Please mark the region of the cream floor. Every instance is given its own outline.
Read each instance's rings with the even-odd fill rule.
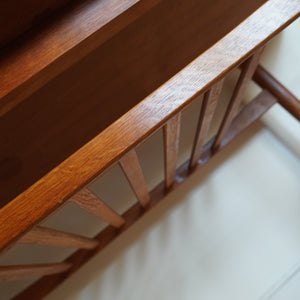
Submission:
[[[47,300],[67,299],[140,300],[175,300],[300,300],[300,124],[276,104],[265,116],[241,137],[190,178],[152,211],[48,296]],[[300,99],[300,19],[268,45],[261,63],[274,74]],[[120,174],[120,170],[116,167],[99,182],[93,185],[92,189],[110,202],[120,212],[131,203],[133,198],[124,178]],[[161,132],[137,150],[150,189],[162,176]],[[64,221],[66,214],[72,212],[72,220],[63,228],[79,233],[83,226],[92,236],[96,226],[104,226],[94,218],[91,226],[90,218],[73,208],[66,207],[63,211],[45,222],[50,226]],[[28,253],[33,253],[37,262],[42,261],[46,254],[41,254],[41,247],[35,252],[24,246],[6,256],[5,264],[26,248]],[[187,156],[190,140],[184,137],[181,145],[181,161]],[[1,288],[4,300],[14,293],[15,285]],[[186,121],[195,119],[196,106],[187,110],[183,117]],[[194,125],[183,123],[182,138],[194,131]],[[248,94],[256,92],[252,85]],[[50,246],[45,253],[52,253]]]

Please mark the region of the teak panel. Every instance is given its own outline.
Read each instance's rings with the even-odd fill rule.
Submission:
[[[135,107],[103,131],[96,137],[37,182],[2,208],[0,212],[0,249],[5,249],[15,242],[19,237],[65,202],[68,198],[78,191],[101,172],[111,165],[160,127],[169,119],[191,102],[194,96],[206,90],[233,68],[237,66],[299,15],[300,7],[300,2],[291,0],[270,0],[257,11],[226,36],[200,56],[170,80],[146,98]],[[226,49],[226,59],[224,59],[224,49]],[[255,32],[251,39],[247,37]]]
[[[99,242],[99,247],[91,251],[79,250],[66,259],[66,262],[73,264],[68,272],[56,275],[46,276],[39,280],[15,297],[14,300],[31,299],[34,294],[35,299],[41,299],[81,267],[86,262],[102,250],[120,234],[130,227],[142,216],[153,208],[167,195],[164,182],[163,182],[151,191],[151,198],[150,205],[147,210],[143,209],[138,203],[134,205],[123,214],[123,216],[126,220],[126,224],[120,232],[111,226],[106,228],[95,237]],[[272,105],[276,103],[276,100],[269,92],[263,91],[249,104],[244,108],[239,116],[234,119],[223,141],[224,143],[220,146],[219,150],[221,150],[237,136],[269,109]],[[204,146],[204,156],[201,160],[202,163],[197,165],[193,170],[190,169],[188,161],[178,168],[176,174],[178,175],[175,180],[174,188],[178,187],[183,181],[197,169],[209,160],[204,158],[216,154],[209,151],[214,140],[212,140]]]
[[[8,1],[0,1],[0,48],[10,42],[15,38],[34,26],[40,26],[44,21],[46,19],[53,15],[58,9],[63,7],[72,0],[25,0],[27,1],[19,0],[12,0]]]
[[[124,29],[109,38],[105,36],[111,32],[107,28],[102,36],[106,38],[99,47],[94,46],[101,41],[93,35],[84,41],[71,58],[67,55],[60,58],[55,65],[54,71],[48,65],[49,55],[73,45],[78,35],[78,40],[83,39],[82,30],[88,30],[87,26],[82,28],[74,21],[69,34],[69,25],[56,37],[56,28],[50,28],[46,35],[36,37],[35,43],[42,44],[43,48],[21,49],[27,56],[24,60],[18,61],[19,55],[3,56],[0,65],[0,94],[10,87],[21,76],[28,76],[33,82],[33,87],[39,89],[14,108],[0,118],[0,205],[7,203],[60,163],[157,88],[237,25],[264,1],[260,0],[247,1],[241,6],[239,0],[171,0],[159,1],[149,0],[133,1],[139,3],[138,8],[132,6],[130,24],[122,22]],[[122,11],[129,2],[107,0],[92,1],[91,16],[79,13],[79,18],[94,21],[101,27],[111,14],[106,17],[98,12],[107,11],[111,3],[113,12]],[[39,79],[30,74],[37,64],[41,64],[46,60],[43,71],[50,75],[72,59],[74,65],[40,88]],[[95,49],[75,64],[73,57],[81,56],[91,43]],[[26,88],[13,92],[11,97],[14,101],[19,97],[26,97]],[[9,65],[10,60],[14,62],[13,71],[2,71]],[[0,106],[9,101],[6,96],[0,98]],[[63,44],[59,44],[57,39],[62,40]],[[105,25],[102,30],[109,27]]]

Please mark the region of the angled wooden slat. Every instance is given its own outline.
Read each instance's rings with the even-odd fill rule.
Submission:
[[[100,243],[96,240],[92,239],[78,235],[52,229],[39,226],[37,226],[24,235],[18,242],[22,244],[34,244],[54,246],[65,247],[70,247],[86,249],[93,249]]]
[[[60,273],[67,271],[72,265],[71,263],[58,263],[54,264],[45,264],[27,265],[5,266],[0,266],[0,282],[3,281],[7,281],[23,279],[48,275]]]
[[[65,261],[72,262],[72,269],[67,273],[43,277],[30,286],[13,299],[15,300],[32,299],[43,299],[47,294],[79,269],[82,265],[88,261],[113,241],[118,236],[122,233],[109,226],[108,226],[95,237],[100,243],[99,247],[92,251],[84,250],[78,250]],[[246,105],[238,116],[233,121],[229,129],[219,150],[221,150],[263,115],[272,105],[276,103],[276,100],[269,92],[263,91],[250,103]],[[158,204],[166,196],[164,184],[161,181],[151,192],[151,200],[150,209],[145,212],[138,203],[135,204],[124,213],[123,215],[126,220],[126,224],[123,232],[134,224],[137,220],[148,212]],[[189,161],[180,166],[177,170],[178,178],[181,179],[175,182],[175,188],[183,182],[193,173],[209,161],[216,153],[211,153],[210,149],[213,142],[213,139],[204,146],[202,154],[203,158],[208,156],[208,159],[201,159],[201,164],[199,164],[191,171],[188,167]]]
[[[290,113],[296,118],[300,121],[300,100],[293,94],[275,78],[264,68],[259,64],[253,76],[254,81],[263,88],[268,90],[271,93],[278,99],[278,103],[286,109]]]
[[[149,204],[150,198],[149,192],[148,191],[140,164],[136,153],[134,149],[125,154],[120,161],[120,164],[137,198],[143,207],[145,207]]]
[[[176,169],[179,144],[180,126],[180,113],[178,113],[164,125],[164,147],[165,161],[164,159],[165,167],[165,186],[167,190],[173,185],[175,178]]]
[[[257,66],[259,62],[260,57],[263,51],[263,47],[261,47],[242,65],[242,69],[236,85],[233,92],[230,102],[228,106],[224,117],[212,148],[215,152],[220,146],[222,141],[239,107],[245,92],[247,86],[254,73]]]
[[[197,164],[200,157],[203,144],[208,132],[215,110],[218,100],[219,96],[221,92],[224,80],[222,79],[213,86],[205,93],[201,108],[197,129],[194,143],[190,161],[189,167],[194,168]]]
[[[193,61],[177,74],[111,125],[104,130],[96,137],[69,157],[29,188],[0,209],[0,251],[7,249],[17,241],[27,230],[40,222],[66,201],[75,193],[108,167],[119,160],[124,154],[132,149],[164,124],[167,119],[173,116],[192,101],[194,96],[207,90],[212,84],[238,65],[285,27],[298,17],[300,5],[299,1],[279,0],[269,0],[249,17],[223,38]]]
[[[70,200],[82,208],[97,216],[106,222],[118,228],[122,227],[125,223],[125,220],[111,208],[101,200],[101,199],[86,188],[84,188],[74,195]]]

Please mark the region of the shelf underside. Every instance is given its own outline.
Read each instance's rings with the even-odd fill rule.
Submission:
[[[186,1],[159,1],[150,9],[142,11],[140,16],[128,23],[114,35],[101,43],[72,66],[68,66],[68,52],[57,59],[59,46],[50,44],[46,52],[49,56],[49,63],[37,59],[44,54],[29,47],[38,40],[28,32],[28,41],[24,36],[21,44],[16,49],[12,47],[7,58],[2,52],[2,61],[0,61],[0,78],[15,84],[16,89],[6,95],[2,89],[3,96],[0,100],[0,108],[9,100],[18,98],[19,103],[0,117],[0,181],[1,201],[0,206],[4,205],[27,188],[94,137],[165,82],[236,26],[264,2],[260,0],[248,2],[242,5],[236,0],[215,0],[215,6],[205,1],[192,0]],[[86,47],[91,44],[96,45],[93,36],[85,39],[75,47],[79,57]],[[8,63],[13,56],[19,65],[10,69]],[[27,76],[34,79],[33,84],[29,79],[30,88],[21,82]],[[62,64],[66,69],[58,74],[52,71]],[[48,81],[36,90],[34,86],[41,83],[40,79]],[[68,32],[61,31],[60,39],[68,37]],[[36,66],[42,69],[38,72],[30,75]],[[24,48],[28,51],[16,56]],[[46,44],[53,38],[50,34]],[[110,27],[106,25],[101,32],[105,34],[103,30]],[[48,64],[54,60],[49,69]],[[81,10],[81,14],[89,12]]]

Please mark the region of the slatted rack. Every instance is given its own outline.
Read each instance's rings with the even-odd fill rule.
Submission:
[[[272,37],[299,16],[300,2],[292,0],[288,1],[270,0],[237,27],[150,95],[58,166],[0,210],[0,248],[3,252],[18,243],[80,248],[63,262],[51,264],[0,266],[0,280],[4,281],[35,277],[41,277],[36,282],[18,295],[14,299],[40,299],[82,266],[86,262],[132,225],[193,173],[220,151],[246,128],[258,119],[274,104],[278,102],[300,121],[300,102],[269,73],[258,63],[265,45]],[[83,209],[97,216],[109,225],[94,238],[89,238],[40,226],[40,222],[58,209],[69,200]],[[137,199],[136,203],[123,214],[119,214],[89,189],[89,184],[114,163],[119,163]],[[163,127],[164,141],[164,162],[165,179],[152,190],[148,191],[136,151],[136,146]],[[190,159],[177,168],[178,147],[179,143],[181,112],[197,95],[204,95]],[[204,141],[207,136],[223,85],[224,78],[236,67],[241,70],[223,119],[215,137],[204,145]],[[258,96],[240,110],[241,101],[250,80],[254,80],[262,89]]]

